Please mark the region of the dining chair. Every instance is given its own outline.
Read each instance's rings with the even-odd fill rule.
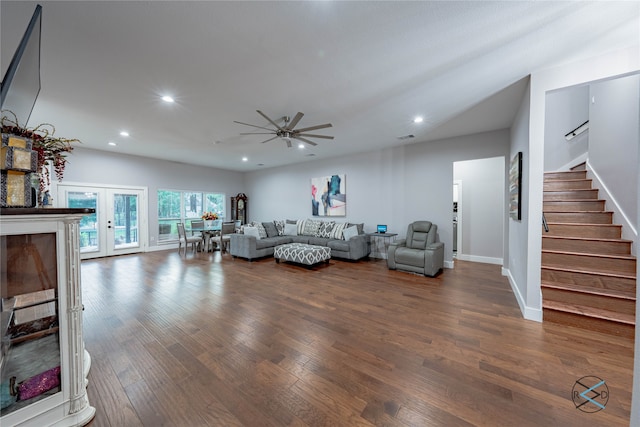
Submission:
[[[222,252],[225,252],[229,250],[230,241],[231,239],[230,235],[235,233],[235,222],[222,222],[220,233],[213,237],[212,238],[212,242],[216,243]]]
[[[183,242],[185,246],[185,256],[186,254],[187,247],[190,243],[194,251],[198,250],[201,244],[202,240],[200,236],[187,236],[185,230],[183,223],[178,223],[177,226],[179,238],[179,246],[178,251],[180,252]]]
[[[205,221],[201,219],[196,220],[190,220],[191,228],[191,234],[194,236],[199,233],[202,241],[201,243],[201,247],[206,248],[208,245],[208,234],[204,231],[205,225]]]

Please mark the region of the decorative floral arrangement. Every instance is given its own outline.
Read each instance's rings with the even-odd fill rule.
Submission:
[[[50,164],[53,166],[57,179],[62,180],[67,161],[66,155],[73,150],[72,142],[81,142],[77,139],[54,137],[55,129],[53,125],[46,123],[41,124],[33,128],[27,128],[20,125],[14,113],[8,110],[2,110],[1,125],[2,133],[11,134],[28,138],[32,140],[32,150],[37,152],[37,172],[40,176],[40,191],[42,195],[47,190],[50,185],[50,177],[48,168],[46,166]],[[13,115],[13,120],[6,115],[7,113]]]
[[[210,212],[204,212],[202,215],[202,219],[205,220],[217,220],[219,217],[217,213],[209,211]]]

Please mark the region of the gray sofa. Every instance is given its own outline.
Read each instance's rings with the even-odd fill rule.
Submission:
[[[369,256],[371,250],[370,239],[363,231],[362,233],[352,237],[348,240],[334,238],[320,237],[309,235],[278,235],[259,239],[253,236],[238,233],[230,235],[230,254],[234,257],[240,257],[250,260],[269,256],[273,256],[275,247],[282,244],[293,243],[302,243],[329,247],[331,250],[331,257],[349,260],[358,260]]]

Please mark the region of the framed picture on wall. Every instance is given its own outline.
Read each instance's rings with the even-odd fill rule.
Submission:
[[[522,167],[523,156],[522,152],[518,152],[511,161],[509,173],[509,201],[510,199],[509,209],[510,217],[515,220],[521,220],[521,205]]]
[[[334,175],[316,178],[311,178],[312,216],[346,216],[346,177],[344,173]]]

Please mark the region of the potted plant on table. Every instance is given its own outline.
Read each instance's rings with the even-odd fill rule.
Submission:
[[[211,211],[207,211],[203,213],[201,217],[205,222],[205,223],[209,225],[214,220],[220,219],[217,213]]]

